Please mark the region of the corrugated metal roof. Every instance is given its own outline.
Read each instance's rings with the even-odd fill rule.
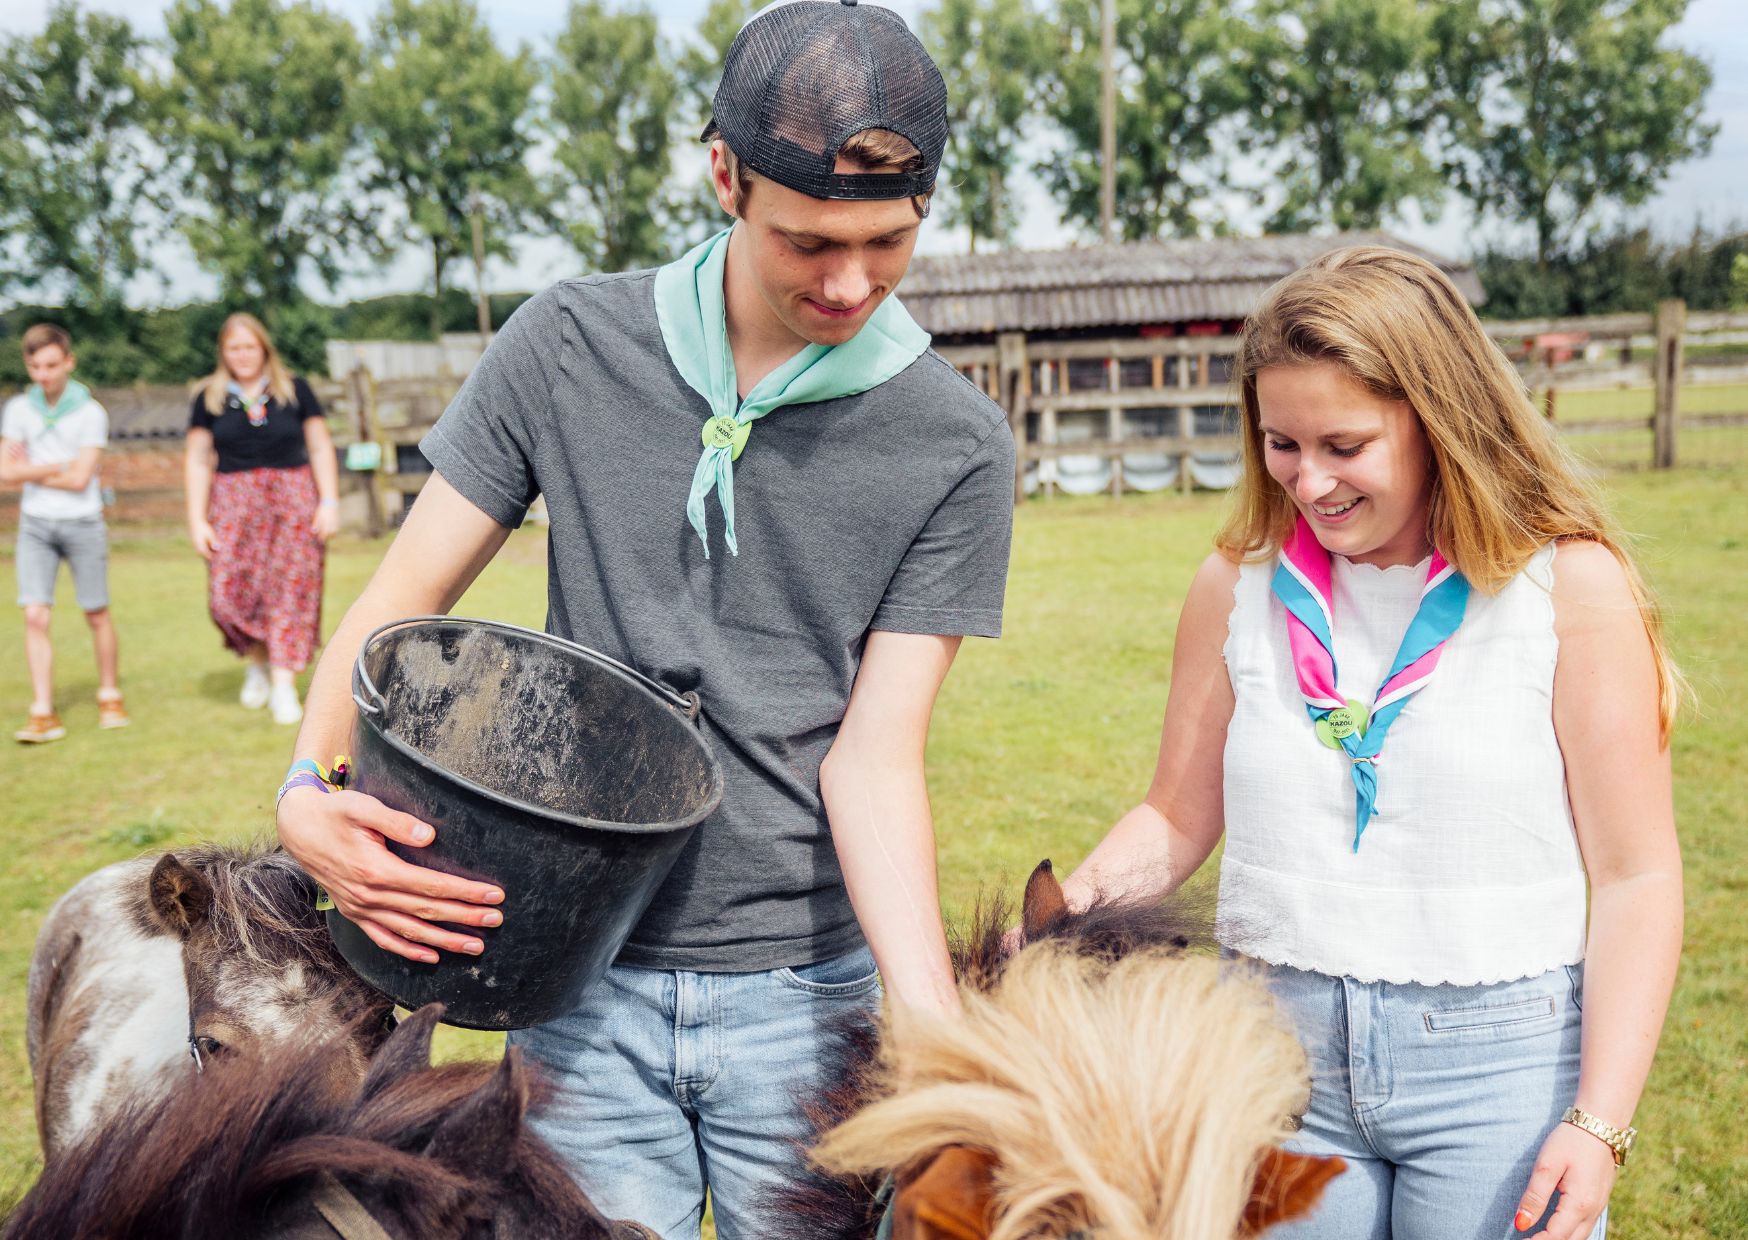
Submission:
[[[1245,318],[1269,285],[1323,253],[1352,244],[1384,245],[1425,257],[1445,271],[1474,305],[1484,302],[1484,293],[1472,269],[1379,231],[1314,236],[1306,234],[1200,240],[1172,240],[1039,251],[1012,250],[973,256],[915,258],[899,292],[906,306],[924,328],[937,335],[983,334],[1004,331],[1042,331]]]

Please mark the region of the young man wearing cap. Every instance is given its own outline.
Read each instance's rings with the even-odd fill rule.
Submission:
[[[900,19],[882,8],[816,0],[772,9],[743,29],[727,58],[710,131],[713,182],[734,226],[661,270],[567,280],[532,300],[507,324],[422,447],[436,470],[372,582],[345,618],[314,676],[295,756],[325,762],[349,745],[349,665],[372,628],[400,617],[449,610],[540,493],[550,514],[548,630],[601,650],[703,700],[703,725],[725,772],[723,804],[697,831],[614,966],[571,1016],[511,1036],[555,1087],[536,1122],[607,1215],[634,1218],[670,1237],[696,1237],[708,1188],[722,1240],[761,1234],[759,1194],[797,1171],[798,1103],[818,1089],[824,1027],[839,1014],[878,1003],[877,961],[890,1001],[943,1012],[957,1006],[942,933],[923,756],[930,711],[963,635],[998,635],[1011,520],[1014,449],[1002,412],[937,356],[892,293],[906,269],[946,139],[946,95],[939,73]],[[401,863],[381,842],[429,843],[429,828],[368,798],[299,781],[279,802],[279,833],[289,849],[376,944],[418,960],[489,949],[490,927],[517,915],[492,888]]]

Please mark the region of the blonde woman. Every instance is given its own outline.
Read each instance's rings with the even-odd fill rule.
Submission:
[[[209,609],[226,645],[248,661],[240,701],[247,709],[268,706],[275,723],[295,724],[303,717],[295,677],[309,663],[319,636],[325,542],[338,530],[336,458],[322,409],[308,383],[288,373],[263,325],[250,314],[229,315],[219,333],[217,369],[197,385],[186,440],[187,516],[193,546],[209,563]]]
[[[1293,1149],[1349,1161],[1312,1218],[1271,1233],[1294,1238],[1489,1238],[1533,1230],[1559,1240],[1599,1235],[1672,990],[1682,932],[1681,869],[1673,822],[1668,736],[1680,688],[1653,605],[1619,536],[1455,287],[1432,264],[1388,249],[1358,248],[1335,252],[1277,284],[1247,326],[1239,364],[1245,464],[1235,510],[1191,586],[1179,626],[1160,754],[1150,789],[1064,885],[1076,906],[1098,891],[1145,899],[1179,884],[1202,864],[1224,833],[1218,933],[1229,951],[1259,961],[1311,1057],[1313,1100]]]

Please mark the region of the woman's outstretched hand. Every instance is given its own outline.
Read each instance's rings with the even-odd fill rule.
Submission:
[[[1552,1240],[1582,1240],[1589,1236],[1608,1201],[1617,1172],[1611,1148],[1601,1140],[1569,1123],[1559,1123],[1543,1143],[1516,1215],[1517,1230],[1528,1231],[1542,1215],[1555,1189],[1561,1194],[1557,1208],[1540,1235]]]

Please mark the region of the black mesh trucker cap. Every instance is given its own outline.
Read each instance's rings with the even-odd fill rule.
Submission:
[[[743,28],[729,50],[703,141],[721,136],[738,158],[758,173],[809,196],[824,199],[896,199],[932,191],[948,133],[946,88],[939,70],[899,16],[889,10],[848,0],[797,0],[763,12]],[[837,153],[851,136],[869,129],[889,130],[909,140],[921,154],[922,168],[907,172],[839,174],[834,171]]]

